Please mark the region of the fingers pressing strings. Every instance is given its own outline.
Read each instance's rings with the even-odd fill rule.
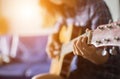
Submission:
[[[87,43],[88,39],[88,37],[84,36],[85,37],[80,37],[78,41],[77,39],[74,43],[73,50],[74,48],[74,53],[75,55],[79,55],[84,57],[88,56],[87,57],[91,55],[89,52],[90,51],[95,51],[90,48],[93,46],[89,46]]]
[[[77,47],[80,51],[83,57],[88,56],[88,52],[87,49],[88,51],[87,41],[87,37],[81,37],[81,39],[77,42],[77,44],[78,42]]]
[[[82,40],[81,42],[82,38],[81,36],[78,41],[77,39],[74,43],[74,47],[73,45],[75,55],[79,55],[82,56],[83,55],[83,51],[81,50],[82,48],[81,44]]]
[[[78,52],[80,52],[76,46],[77,46],[77,39],[74,43],[73,47],[74,53],[73,51],[74,55],[80,55],[82,54]]]

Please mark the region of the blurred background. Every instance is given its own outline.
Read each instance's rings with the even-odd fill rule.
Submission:
[[[55,19],[47,19],[48,15],[44,13],[44,11],[39,5],[39,0],[0,0],[0,56],[4,51],[4,61],[8,62],[7,65],[5,62],[4,65],[0,65],[0,79],[31,79],[31,77],[37,74],[49,72],[50,62],[51,61],[48,57],[45,50],[47,41],[48,35],[52,33],[55,29],[52,25],[54,23]],[[113,20],[116,21],[120,16],[120,0],[105,0],[109,7],[112,14]],[[8,55],[7,56],[9,55],[14,59],[9,63],[10,60],[5,56]],[[45,25],[44,20],[46,20],[46,24]],[[42,17],[45,15],[46,17]],[[51,21],[51,22],[48,21],[52,20]]]
[[[42,26],[42,15],[41,8],[39,5],[39,0],[0,0],[0,29],[1,27],[0,34],[0,53],[7,52],[5,55],[9,55],[14,58],[11,62],[9,60],[7,57],[4,57],[5,61],[4,59],[5,62],[10,62],[6,64],[0,65],[0,79],[31,79],[31,77],[35,75],[40,73],[44,73],[49,71],[50,61],[45,51],[47,40],[48,35],[52,32],[53,28],[49,28]]]

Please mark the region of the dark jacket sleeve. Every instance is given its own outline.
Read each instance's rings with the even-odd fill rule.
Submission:
[[[91,10],[90,8],[91,14],[90,13],[91,19],[91,29],[93,29],[97,28],[97,26],[104,24],[110,23],[109,22],[109,20],[112,20],[112,17],[108,7],[104,1],[102,0],[100,1],[99,1],[93,5],[92,6]]]

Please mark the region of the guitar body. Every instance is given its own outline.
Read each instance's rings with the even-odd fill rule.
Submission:
[[[65,78],[69,75],[70,65],[73,58],[74,57],[73,52],[66,53],[62,54],[63,53],[61,48],[60,54],[61,55],[53,59],[52,60],[50,69],[50,73],[53,74],[55,74],[61,76]],[[60,42],[64,44],[67,43],[76,37],[80,35],[81,35],[83,30],[82,31],[83,28],[82,27],[70,26],[69,27],[63,26],[61,29],[59,34],[59,38]]]

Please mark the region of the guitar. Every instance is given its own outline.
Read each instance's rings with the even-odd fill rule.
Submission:
[[[70,26],[66,27],[68,26],[62,26],[62,28],[60,28],[59,35],[59,39],[62,44],[67,43],[71,40],[75,38],[76,37],[77,37],[82,34],[83,30],[83,28],[81,27],[79,27],[71,25]],[[74,55],[72,54],[74,53],[70,53],[69,57],[68,55],[63,56],[63,57],[62,59],[61,55],[57,56],[57,57],[52,59],[50,70],[50,73],[53,74],[60,75],[60,74],[62,70],[61,71],[62,67],[61,69],[62,65],[61,67],[61,62],[58,61],[61,59],[65,60],[64,61],[64,64],[65,62],[67,66],[67,62],[71,62],[72,59]]]
[[[64,44],[63,45],[61,49],[60,57],[56,60],[57,64],[55,64],[54,65],[51,69],[50,74],[46,74],[34,77],[33,79],[64,79],[68,77],[70,72],[70,68],[71,62],[73,58],[73,55],[74,57],[72,50],[73,52],[73,42],[79,38],[83,36],[88,36],[88,43],[91,44],[95,45],[95,47],[99,47],[114,46],[120,46],[120,32],[119,34],[120,28],[120,21],[116,21],[118,22],[115,22],[108,24],[98,26],[97,29],[93,30],[94,31],[89,31],[84,34],[79,36],[79,37],[76,38],[71,41]],[[51,67],[54,64],[52,63]],[[55,66],[57,67],[54,67]]]
[[[88,37],[88,43],[91,44],[95,45],[95,47],[111,46],[120,46],[120,33],[119,35],[120,27],[120,21],[116,21],[118,22],[115,22],[108,24],[98,26],[97,29],[93,30],[95,31],[90,31],[82,35],[81,35],[78,37],[67,43],[63,44],[62,48],[61,49],[60,57],[57,61],[60,63],[54,64],[58,67],[54,68],[56,72],[55,74],[54,72],[54,74],[62,76],[64,78],[68,77],[70,72],[70,65],[72,60],[74,56],[72,52],[73,50],[73,42],[82,36],[83,36],[87,35]]]
[[[94,31],[89,31],[82,35],[74,39],[68,43],[64,44],[63,45],[61,51],[61,59],[58,61],[61,62],[61,67],[62,65],[61,69],[60,76],[63,76],[64,78],[69,76],[70,65],[72,63],[68,62],[71,63],[68,65],[66,67],[66,63],[63,62],[65,62],[64,60],[65,56],[70,55],[68,54],[72,53],[73,49],[73,42],[82,36],[88,36],[88,43],[91,44],[95,45],[95,47],[99,47],[114,46],[120,46],[120,31],[119,33],[120,29],[120,21],[116,21],[118,22],[115,22],[108,24],[98,26]]]

